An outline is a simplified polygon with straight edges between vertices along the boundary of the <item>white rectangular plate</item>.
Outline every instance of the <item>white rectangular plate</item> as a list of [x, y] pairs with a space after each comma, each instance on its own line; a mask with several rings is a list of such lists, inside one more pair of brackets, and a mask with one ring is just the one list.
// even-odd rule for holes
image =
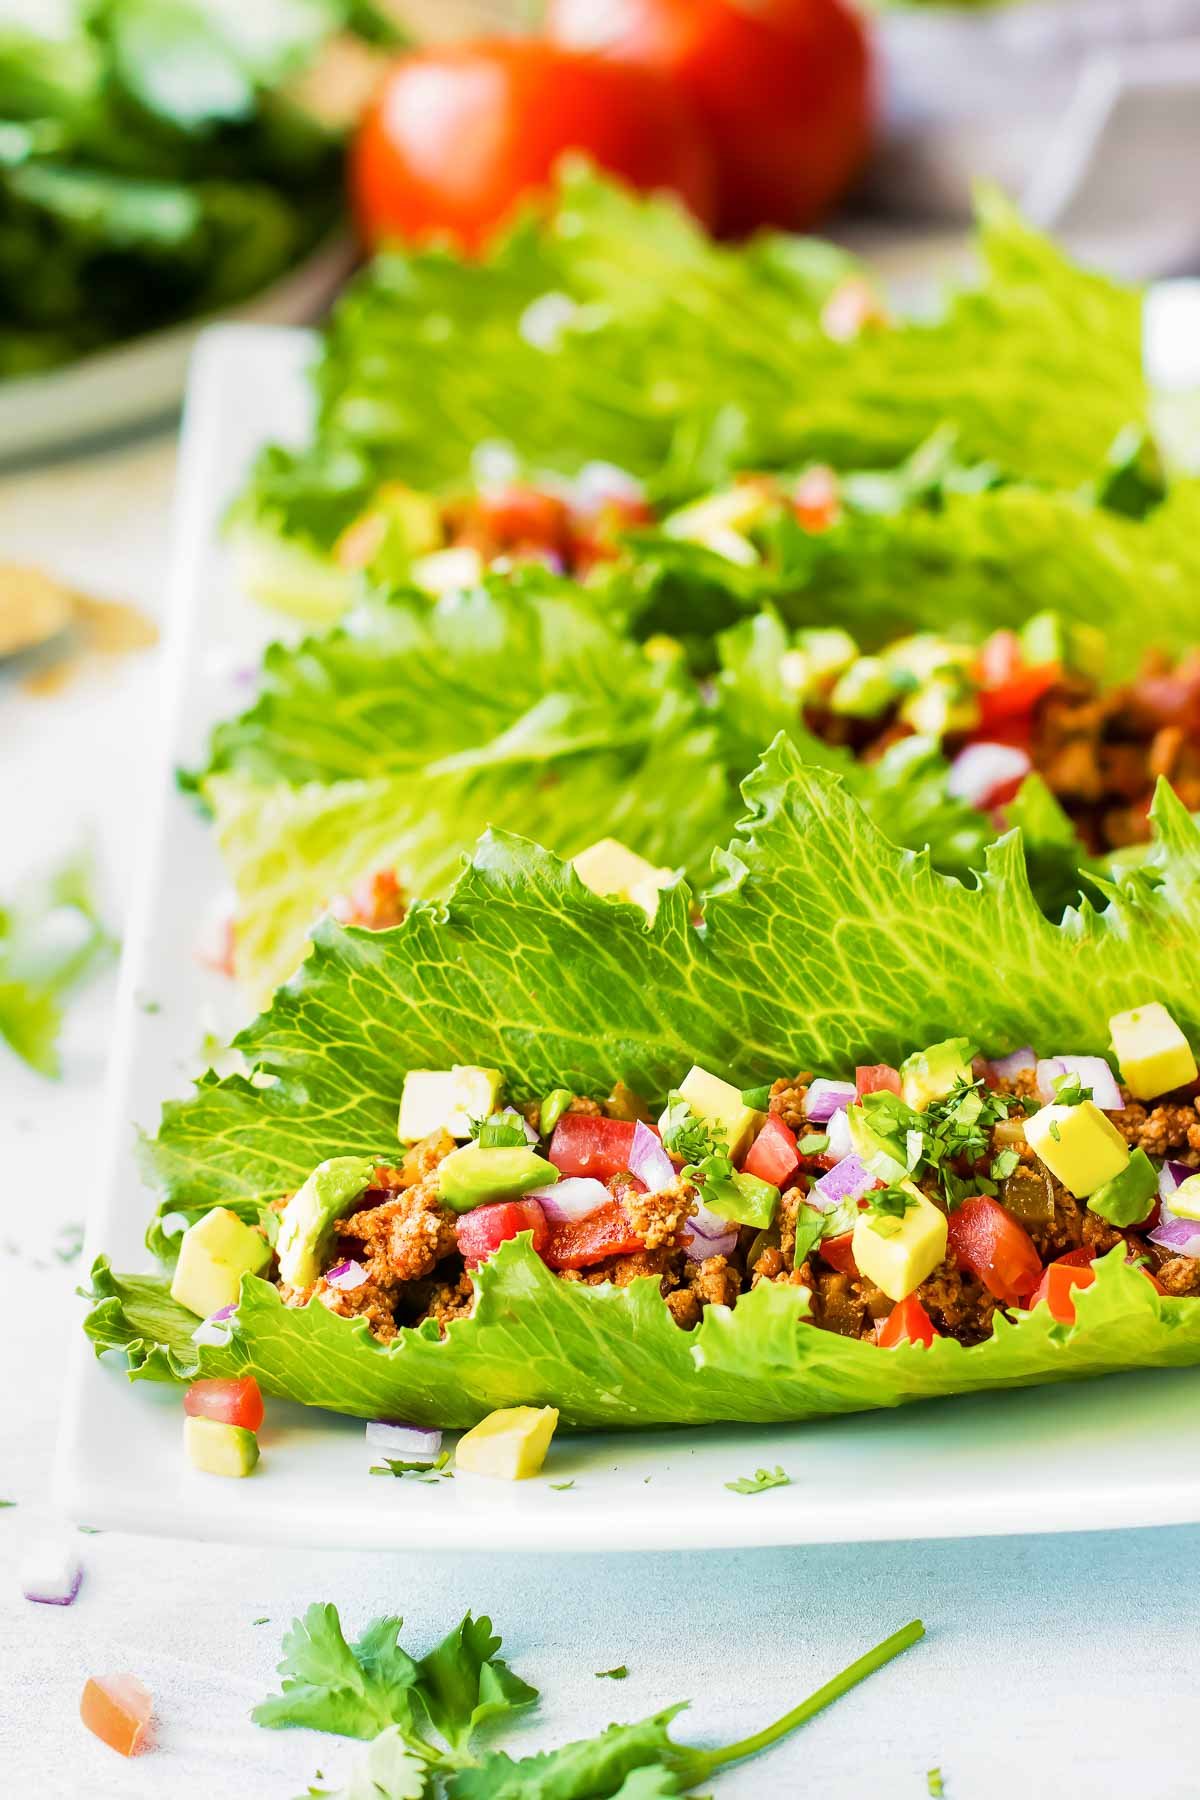
[[[935, 1403], [804, 1426], [559, 1437], [542, 1479], [514, 1486], [464, 1476], [429, 1484], [369, 1478], [361, 1423], [269, 1401], [261, 1465], [250, 1481], [224, 1481], [193, 1472], [183, 1459], [179, 1392], [150, 1383], [129, 1384], [118, 1358], [97, 1362], [81, 1332], [72, 1366], [58, 1465], [58, 1501], [70, 1516], [93, 1525], [194, 1537], [363, 1547], [611, 1550], [960, 1536], [1200, 1521], [1200, 1435], [1189, 1427], [1200, 1404], [1200, 1370], [1150, 1374]], [[199, 1072], [201, 1036], [240, 1023], [237, 996], [196, 961], [196, 944], [224, 889], [210, 833], [174, 786], [173, 769], [197, 761], [210, 723], [245, 703], [245, 673], [266, 641], [288, 629], [237, 594], [218, 526], [260, 443], [297, 438], [307, 421], [307, 335], [275, 329], [228, 326], [210, 333], [196, 357], [186, 420], [165, 659], [160, 766], [122, 974], [109, 1106], [110, 1155], [89, 1223], [88, 1253], [105, 1250], [118, 1268], [144, 1268], [143, 1227], [154, 1202], [138, 1178], [133, 1123], [153, 1130], [161, 1101]], [[726, 1482], [779, 1464], [792, 1482], [749, 1497], [728, 1492]]]

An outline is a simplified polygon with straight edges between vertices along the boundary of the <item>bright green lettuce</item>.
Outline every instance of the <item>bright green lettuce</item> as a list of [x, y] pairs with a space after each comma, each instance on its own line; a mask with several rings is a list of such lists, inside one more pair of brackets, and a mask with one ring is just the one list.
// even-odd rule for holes
[[267, 653], [260, 697], [249, 711], [217, 728], [199, 785], [215, 816], [217, 836], [238, 896], [238, 972], [264, 997], [301, 961], [312, 922], [333, 899], [375, 868], [395, 868], [405, 890], [433, 898], [451, 887], [466, 849], [489, 824], [520, 830], [570, 856], [603, 835], [615, 835], [657, 864], [702, 872], [736, 816], [736, 796], [717, 755], [716, 730], [694, 686], [679, 667], [632, 644], [580, 590], [542, 575], [439, 600], [410, 595], [368, 606], [343, 629], [290, 650], [278, 644]]
[[[805, 766], [781, 739], [743, 789], [750, 813], [724, 862], [726, 877], [694, 926], [686, 887], [665, 891], [653, 926], [633, 907], [593, 897], [557, 858], [502, 833], [485, 838], [447, 903], [416, 906], [402, 928], [379, 934], [321, 926], [312, 958], [238, 1042], [256, 1078], [204, 1079], [191, 1100], [169, 1104], [145, 1160], [165, 1199], [151, 1240], [166, 1253], [189, 1217], [218, 1202], [252, 1217], [329, 1154], [375, 1153], [392, 1135], [404, 1069], [470, 1060], [504, 1068], [516, 1100], [560, 1084], [604, 1094], [618, 1078], [658, 1101], [693, 1060], [746, 1086], [801, 1067], [835, 1074], [964, 1032], [992, 1054], [1022, 1042], [1104, 1052], [1112, 1012], [1161, 997], [1194, 1041], [1200, 1037], [1200, 993], [1179, 978], [1200, 932], [1200, 829], [1165, 786], [1156, 801], [1156, 842], [1143, 866], [1113, 878], [1099, 911], [1088, 904], [1053, 926], [1036, 907], [1016, 833], [992, 847], [978, 886], [967, 888], [883, 839], [834, 776]], [[676, 1329], [652, 1279], [621, 1290], [562, 1283], [521, 1243], [511, 1243], [478, 1273], [480, 1299], [471, 1319], [407, 1330], [389, 1347], [319, 1306], [289, 1311], [269, 1283], [247, 1278], [230, 1347], [195, 1351], [192, 1320], [153, 1277], [120, 1277], [98, 1264], [89, 1330], [99, 1348], [123, 1349], [133, 1374], [176, 1379], [196, 1372], [253, 1372], [266, 1390], [342, 1411], [467, 1425], [495, 1405], [554, 1402], [578, 1426], [801, 1418], [932, 1395], [1194, 1360], [1200, 1352], [1200, 1305], [1160, 1297], [1138, 1272], [1110, 1259], [1068, 1329], [1040, 1309], [971, 1350], [951, 1341], [883, 1357], [872, 1346], [796, 1327], [806, 1304], [801, 1290], [761, 1285], [730, 1310], [711, 1308], [695, 1334]]]
[[481, 263], [430, 250], [381, 256], [343, 299], [327, 332], [315, 375], [319, 418], [312, 444], [298, 453], [275, 448], [264, 454], [240, 511], [243, 521], [326, 551], [383, 478], [436, 489], [467, 486], [480, 445], [503, 444], [530, 470], [572, 469], [599, 457], [651, 478], [663, 494], [698, 493], [738, 467], [780, 466], [822, 457], [843, 468], [882, 467], [900, 460], [940, 426], [953, 425], [967, 460], [989, 459], [1020, 479], [1065, 487], [1090, 479], [1117, 433], [1147, 415], [1140, 351], [1140, 296], [1072, 265], [994, 194], [980, 208], [981, 285], [953, 296], [940, 319], [869, 331], [846, 345], [831, 341], [820, 323], [824, 301], [853, 266], [841, 253], [814, 240], [767, 236], [736, 250], [715, 245], [669, 203], [633, 199], [611, 184], [577, 170], [545, 225], [526, 219]]
[[0, 1038], [37, 1073], [53, 1077], [59, 1074], [58, 1040], [65, 1002], [76, 989], [111, 958], [117, 945], [102, 920], [94, 890], [94, 873], [89, 859], [83, 855], [71, 859], [47, 877], [31, 882], [6, 905], [0, 905]]

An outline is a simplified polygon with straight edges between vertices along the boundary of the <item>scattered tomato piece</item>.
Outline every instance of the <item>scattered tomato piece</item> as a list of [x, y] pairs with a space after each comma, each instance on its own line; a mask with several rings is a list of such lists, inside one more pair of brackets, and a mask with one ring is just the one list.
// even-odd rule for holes
[[577, 1221], [550, 1224], [545, 1260], [554, 1269], [583, 1268], [617, 1255], [633, 1254], [644, 1247], [641, 1238], [634, 1232], [622, 1205], [616, 1199]]
[[888, 1065], [869, 1065], [856, 1067], [856, 1088], [860, 1099], [867, 1094], [883, 1091], [889, 1091], [899, 1096], [901, 1092], [901, 1080], [898, 1070]]
[[264, 1403], [256, 1380], [251, 1375], [238, 1379], [207, 1378], [191, 1383], [184, 1395], [185, 1413], [189, 1416], [206, 1418], [256, 1431], [263, 1423]]
[[1026, 1230], [1000, 1204], [986, 1195], [968, 1198], [948, 1218], [948, 1245], [958, 1264], [973, 1273], [998, 1300], [1010, 1305], [1034, 1292], [1042, 1276], [1042, 1263]]
[[837, 477], [832, 469], [819, 465], [811, 468], [800, 478], [793, 492], [793, 508], [796, 519], [803, 529], [811, 533], [820, 533], [830, 529], [837, 520], [840, 510], [840, 498]]
[[939, 1335], [926, 1310], [915, 1294], [911, 1294], [895, 1306], [890, 1314], [875, 1325], [879, 1346], [889, 1348], [905, 1341], [928, 1348]]
[[769, 1114], [745, 1158], [742, 1171], [782, 1189], [799, 1167], [799, 1155], [796, 1136], [778, 1114]]
[[88, 1678], [80, 1701], [80, 1717], [87, 1729], [120, 1754], [130, 1757], [142, 1746], [152, 1713], [152, 1696], [142, 1683], [130, 1673]]
[[535, 1253], [541, 1256], [545, 1253], [550, 1237], [550, 1226], [538, 1201], [528, 1199], [501, 1202], [477, 1207], [459, 1216], [455, 1225], [458, 1246], [468, 1269], [475, 1267], [493, 1254], [502, 1243], [530, 1230]]
[[1073, 1288], [1090, 1286], [1096, 1279], [1094, 1268], [1088, 1263], [1069, 1263], [1061, 1258], [1047, 1267], [1028, 1304], [1031, 1310], [1044, 1302], [1049, 1306], [1053, 1318], [1060, 1323], [1072, 1326], [1076, 1320], [1076, 1312], [1072, 1294]]
[[838, 1272], [857, 1278], [859, 1271], [853, 1253], [853, 1232], [825, 1239], [817, 1247], [818, 1254]]
[[556, 1126], [547, 1152], [548, 1160], [555, 1165], [563, 1176], [589, 1176], [605, 1181], [628, 1167], [636, 1121], [611, 1119], [580, 1113], [568, 1113], [561, 1116]]

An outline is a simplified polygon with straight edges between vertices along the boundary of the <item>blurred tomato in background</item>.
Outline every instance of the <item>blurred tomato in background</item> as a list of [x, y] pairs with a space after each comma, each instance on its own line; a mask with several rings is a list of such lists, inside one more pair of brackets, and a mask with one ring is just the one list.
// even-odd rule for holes
[[390, 237], [413, 241], [445, 236], [466, 250], [479, 251], [525, 196], [547, 188], [560, 156], [575, 148], [640, 190], [673, 190], [705, 224], [713, 224], [716, 178], [713, 153], [690, 103], [668, 76], [655, 70], [573, 52], [537, 38], [510, 38], [442, 46], [404, 57], [388, 72], [360, 127], [351, 163], [352, 196], [360, 228], [369, 248]]
[[549, 0], [545, 30], [555, 42], [668, 74], [695, 108], [716, 155], [718, 174], [717, 228], [724, 234], [742, 234], [759, 226], [806, 229], [837, 201], [864, 164], [869, 149], [872, 106], [870, 58], [865, 27], [844, 0]]

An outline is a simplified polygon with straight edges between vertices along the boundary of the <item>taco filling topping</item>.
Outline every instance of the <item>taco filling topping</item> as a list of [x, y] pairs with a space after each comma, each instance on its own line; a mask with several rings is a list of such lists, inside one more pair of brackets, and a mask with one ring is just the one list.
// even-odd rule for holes
[[690, 1329], [710, 1304], [730, 1306], [760, 1282], [808, 1289], [816, 1327], [888, 1347], [948, 1336], [970, 1346], [989, 1336], [996, 1313], [1046, 1304], [1060, 1323], [1074, 1323], [1073, 1289], [1093, 1281], [1092, 1260], [1120, 1245], [1161, 1294], [1200, 1295], [1200, 1136], [1195, 1055], [1165, 1006], [1153, 1002], [1111, 1019], [1113, 1055], [1121, 1080], [1102, 1056], [1036, 1056], [1030, 1048], [987, 1062], [961, 1037], [913, 1053], [899, 1066], [859, 1066], [853, 1081], [802, 1074], [746, 1091], [694, 1066], [655, 1115], [623, 1085], [601, 1102], [559, 1088], [519, 1108], [505, 1104], [502, 1075], [483, 1066], [411, 1071], [402, 1085], [396, 1157], [336, 1157], [323, 1162], [294, 1194], [275, 1203], [275, 1244], [223, 1208], [206, 1214], [185, 1233], [171, 1293], [201, 1315], [235, 1303], [241, 1273], [268, 1270], [289, 1307], [315, 1302], [344, 1317], [363, 1318], [380, 1341], [424, 1320], [444, 1325], [473, 1310], [473, 1271], [506, 1241], [528, 1233], [534, 1252], [563, 1282], [622, 1285], [653, 1276], [675, 1323]]

